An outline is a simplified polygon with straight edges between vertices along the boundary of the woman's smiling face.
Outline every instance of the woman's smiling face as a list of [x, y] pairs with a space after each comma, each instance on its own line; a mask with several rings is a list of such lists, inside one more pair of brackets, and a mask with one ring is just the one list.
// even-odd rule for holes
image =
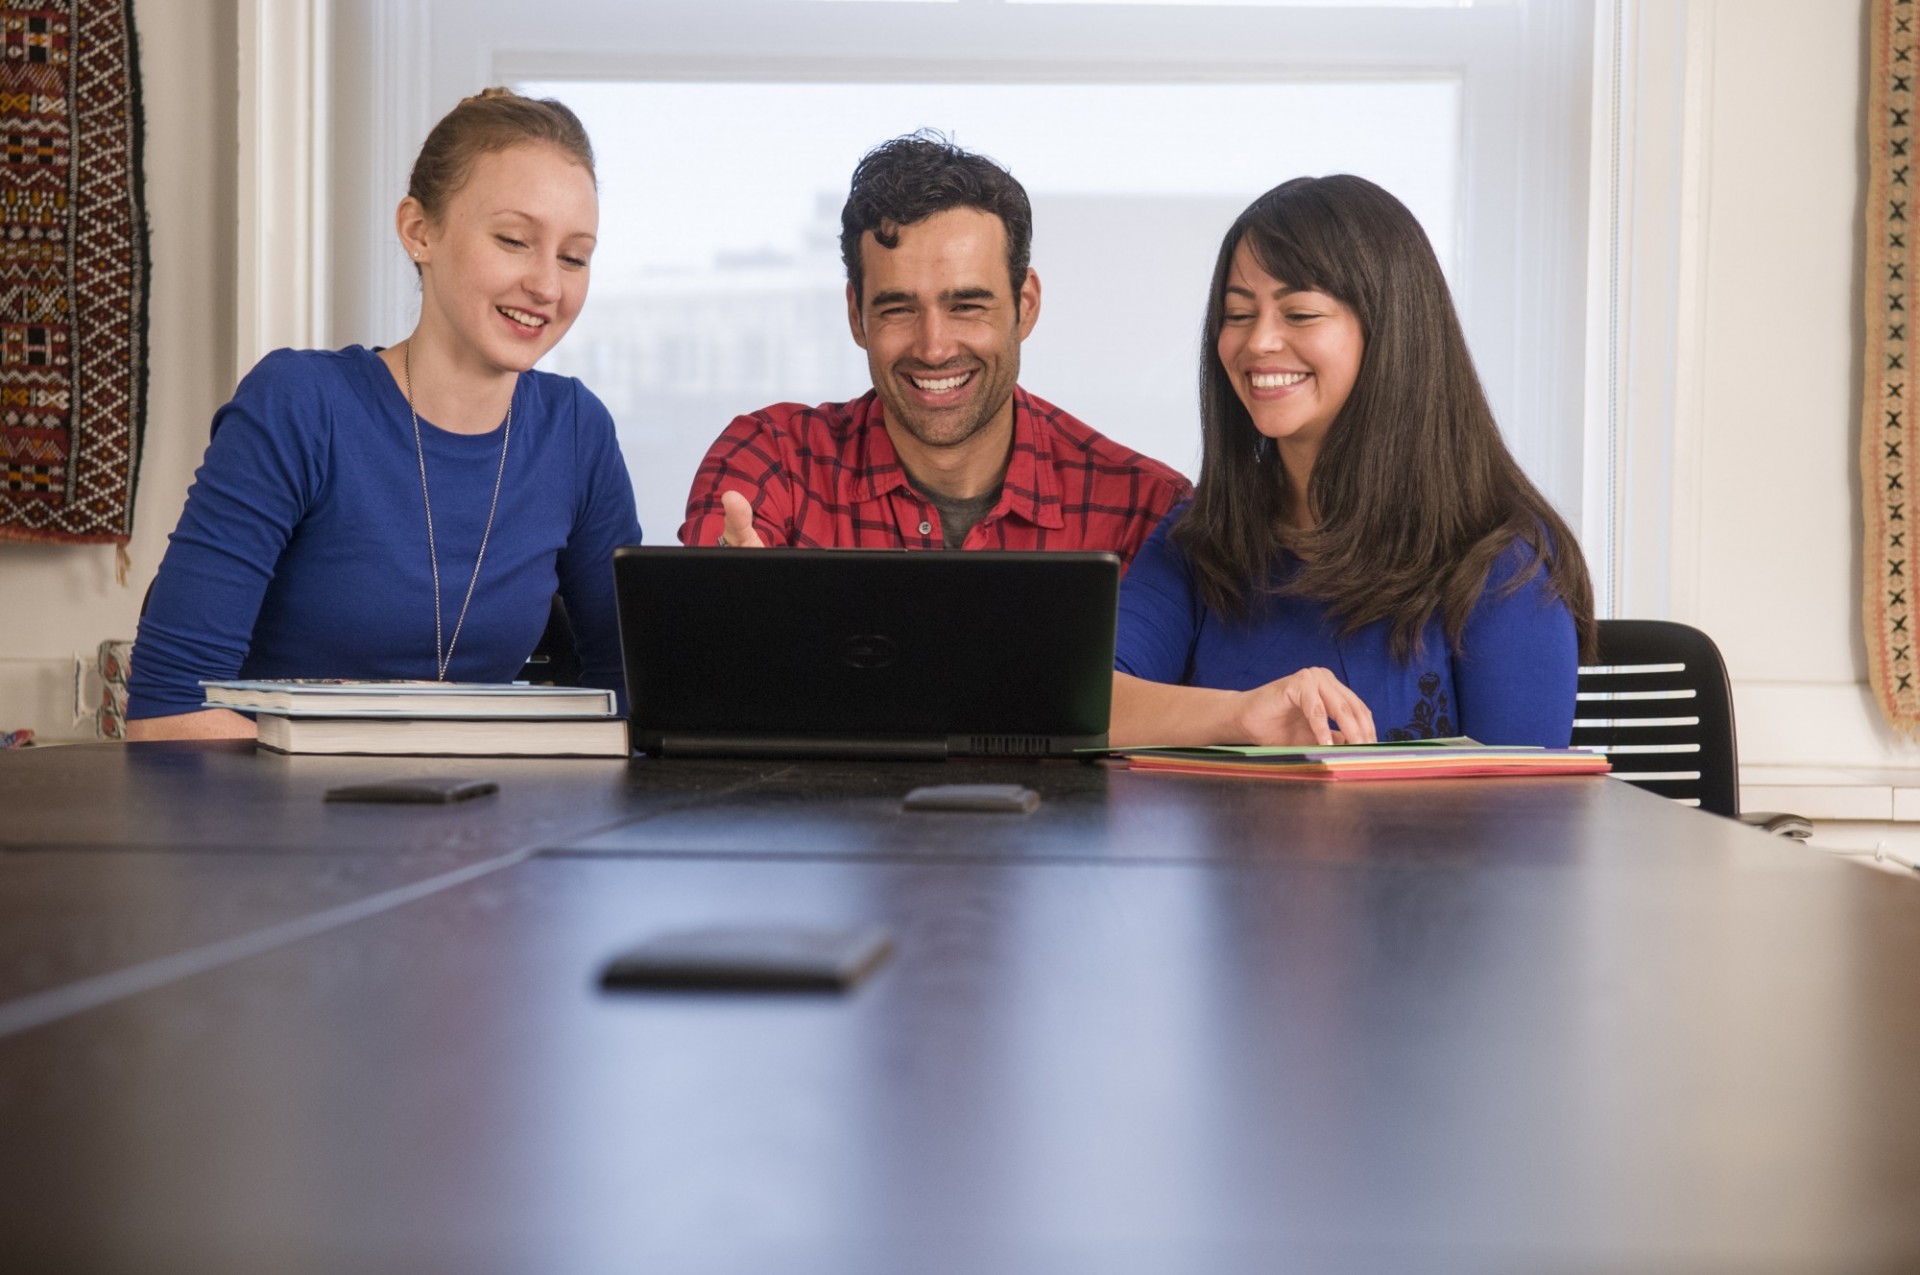
[[1265, 272], [1244, 240], [1235, 248], [1224, 291], [1217, 354], [1259, 433], [1280, 443], [1284, 451], [1312, 459], [1355, 384], [1365, 344], [1361, 324], [1350, 306], [1328, 294], [1295, 288]]
[[597, 193], [591, 173], [555, 146], [525, 143], [480, 155], [438, 218], [425, 218], [423, 244], [418, 256], [423, 278], [422, 325], [437, 328], [460, 362], [472, 362], [489, 371], [529, 371], [566, 333], [585, 301], [598, 217]]

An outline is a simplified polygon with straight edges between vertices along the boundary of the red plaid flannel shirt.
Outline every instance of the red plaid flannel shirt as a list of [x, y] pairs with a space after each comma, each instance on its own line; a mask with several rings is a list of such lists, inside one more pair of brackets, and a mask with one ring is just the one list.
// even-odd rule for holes
[[[710, 448], [695, 477], [679, 537], [687, 545], [714, 545], [725, 527], [720, 493], [735, 490], [753, 501], [757, 533], [769, 546], [892, 548], [939, 548], [944, 546], [936, 507], [911, 486], [888, 433], [875, 391], [850, 402], [819, 405], [778, 404], [734, 420]], [[1169, 467], [1115, 443], [1044, 400], [1015, 388], [1012, 450], [1000, 501], [967, 535], [962, 549], [1091, 549], [1115, 551], [1127, 563], [1168, 510], [1191, 492], [1189, 482]]]

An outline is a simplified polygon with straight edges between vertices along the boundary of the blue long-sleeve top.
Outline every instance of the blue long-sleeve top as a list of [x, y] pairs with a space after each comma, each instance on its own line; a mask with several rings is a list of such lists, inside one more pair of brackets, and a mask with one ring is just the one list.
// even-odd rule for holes
[[[1516, 544], [1497, 559], [1455, 652], [1436, 617], [1423, 629], [1421, 649], [1406, 663], [1392, 657], [1389, 623], [1378, 620], [1342, 638], [1338, 621], [1316, 600], [1279, 595], [1262, 601], [1251, 621], [1228, 622], [1201, 601], [1190, 562], [1167, 535], [1184, 509], [1175, 509], [1150, 536], [1123, 579], [1119, 600], [1116, 669], [1153, 682], [1245, 691], [1309, 667], [1326, 667], [1370, 708], [1380, 740], [1467, 736], [1486, 744], [1565, 747], [1571, 738], [1578, 660], [1577, 636], [1571, 614], [1526, 545]], [[1283, 555], [1270, 584], [1283, 584], [1301, 565], [1292, 555]], [[1532, 569], [1516, 590], [1510, 588], [1517, 574]]]
[[[432, 679], [436, 674], [433, 586], [418, 454], [407, 400], [375, 352], [356, 346], [338, 351], [277, 351], [259, 362], [213, 419], [211, 440], [140, 621], [129, 674], [129, 718], [196, 712], [204, 705], [199, 679], [324, 677]], [[566, 602], [588, 685], [620, 689], [621, 671], [611, 563], [613, 548], [641, 539], [632, 490], [608, 411], [578, 380], [531, 371], [518, 377], [498, 505], [479, 576], [447, 675], [450, 680], [503, 681], [513, 678], [541, 637], [556, 590]], [[443, 637], [451, 640], [480, 547], [501, 461], [503, 428], [478, 436], [447, 432], [420, 420], [438, 553]]]

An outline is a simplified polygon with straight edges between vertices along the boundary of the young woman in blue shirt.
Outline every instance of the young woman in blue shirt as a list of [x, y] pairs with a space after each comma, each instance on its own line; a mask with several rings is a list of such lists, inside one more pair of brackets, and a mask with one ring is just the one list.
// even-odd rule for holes
[[1346, 175], [1291, 180], [1257, 199], [1227, 232], [1213, 273], [1202, 358], [1203, 462], [1194, 498], [1170, 514], [1141, 549], [1122, 584], [1111, 737], [1115, 744], [1324, 743], [1468, 735], [1486, 744], [1568, 744], [1578, 663], [1595, 638], [1590, 580], [1573, 533], [1526, 478], [1503, 444], [1473, 365], [1439, 265], [1419, 224], [1399, 201], [1371, 181]]
[[212, 437], [141, 620], [131, 665], [128, 738], [251, 737], [254, 723], [235, 712], [201, 709], [200, 678], [384, 678], [501, 681], [513, 678], [540, 637], [557, 590], [569, 611], [588, 684], [619, 688], [620, 665], [610, 562], [614, 547], [640, 540], [631, 487], [606, 408], [577, 381], [532, 370], [569, 328], [584, 301], [599, 217], [591, 147], [580, 122], [564, 106], [493, 89], [459, 103], [428, 135], [395, 218], [399, 239], [421, 278], [420, 320], [394, 348], [274, 352], [253, 369], [214, 419]]

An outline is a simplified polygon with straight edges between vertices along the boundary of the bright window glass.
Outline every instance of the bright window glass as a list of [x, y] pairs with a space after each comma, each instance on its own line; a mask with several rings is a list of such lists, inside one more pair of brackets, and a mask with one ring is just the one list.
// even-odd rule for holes
[[1472, 8], [1475, 0], [997, 0], [1008, 5], [1160, 5], [1220, 7], [1233, 6], [1279, 8], [1292, 7], [1307, 8], [1380, 9], [1405, 8]]
[[581, 378], [605, 400], [617, 421], [649, 542], [672, 540], [698, 460], [730, 418], [776, 401], [842, 401], [866, 391], [871, 379], [847, 328], [837, 220], [853, 165], [866, 150], [892, 136], [931, 126], [1007, 165], [1028, 190], [1036, 211], [1033, 263], [1043, 283], [1042, 319], [1023, 351], [1022, 384], [1106, 433], [1192, 474], [1197, 466], [1196, 374], [1206, 283], [1220, 238], [1235, 215], [1259, 192], [1296, 175], [1356, 171], [1395, 191], [1421, 219], [1450, 275], [1458, 255], [1460, 88], [1453, 78], [1189, 84], [908, 84], [611, 82], [523, 82], [521, 90], [560, 98], [578, 112], [595, 140], [602, 188], [602, 232], [587, 309], [545, 366]]

